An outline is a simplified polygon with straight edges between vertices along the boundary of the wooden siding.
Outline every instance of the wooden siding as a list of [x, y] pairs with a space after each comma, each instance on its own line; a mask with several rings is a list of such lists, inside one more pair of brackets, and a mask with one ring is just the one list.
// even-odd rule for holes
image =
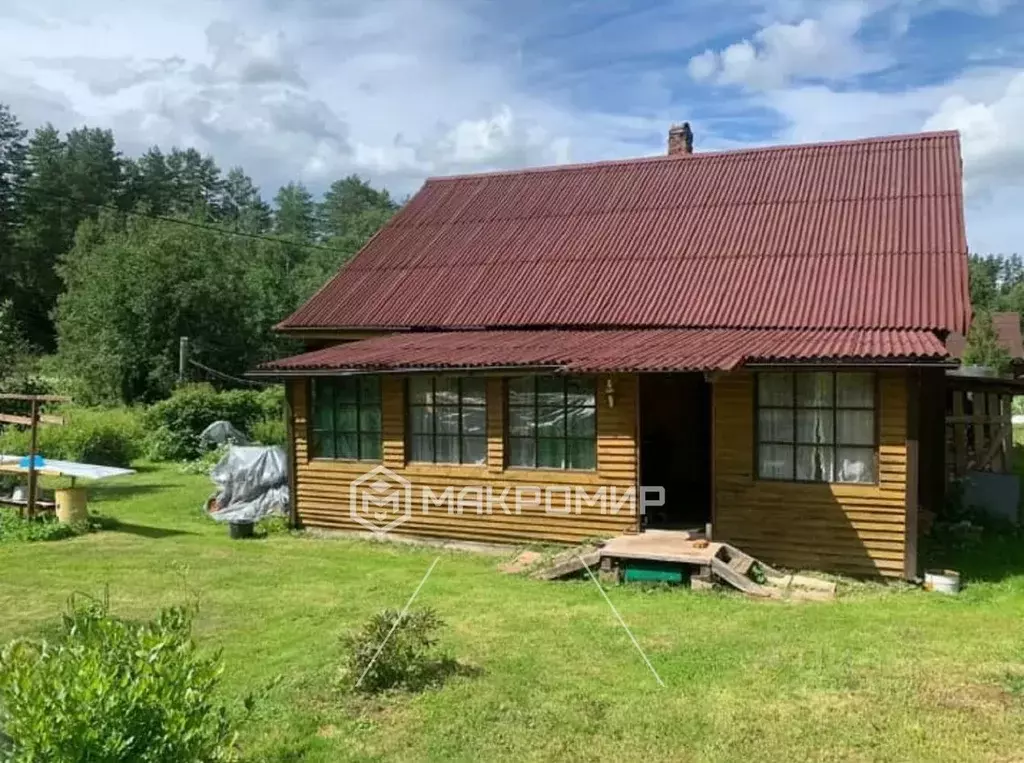
[[871, 485], [793, 483], [757, 480], [754, 450], [754, 375], [745, 371], [724, 375], [714, 382], [714, 426], [715, 538], [729, 542], [768, 563], [793, 568], [807, 568], [867, 575], [903, 576], [904, 570], [906, 523], [906, 470], [907, 378], [903, 370], [882, 370], [878, 380], [879, 483]]
[[[598, 378], [597, 445], [597, 471], [505, 469], [503, 378], [487, 378], [487, 457], [484, 466], [406, 464], [404, 428], [405, 415], [404, 378], [396, 375], [382, 376], [383, 412], [383, 465], [413, 484], [414, 508], [412, 516], [393, 531], [400, 534], [447, 537], [496, 542], [577, 542], [598, 536], [612, 536], [637, 530], [637, 517], [625, 508], [616, 514], [569, 499], [561, 492], [551, 492], [552, 509], [566, 513], [549, 512], [545, 506], [525, 506], [517, 516], [512, 501], [516, 487], [558, 485], [580, 486], [592, 496], [599, 487], [616, 488], [619, 494], [637, 485], [636, 425], [636, 377], [625, 375]], [[367, 529], [351, 518], [349, 498], [352, 483], [376, 465], [371, 462], [311, 459], [309, 451], [309, 381], [292, 380], [298, 515], [302, 526], [362, 531]], [[420, 489], [428, 486], [437, 496], [450, 487], [456, 496], [462, 488], [489, 485], [496, 495], [509, 487], [509, 514], [497, 507], [490, 513], [478, 513], [473, 505], [464, 506], [462, 513], [435, 506], [423, 512]], [[605, 388], [610, 378], [614, 386], [614, 406], [609, 408]]]

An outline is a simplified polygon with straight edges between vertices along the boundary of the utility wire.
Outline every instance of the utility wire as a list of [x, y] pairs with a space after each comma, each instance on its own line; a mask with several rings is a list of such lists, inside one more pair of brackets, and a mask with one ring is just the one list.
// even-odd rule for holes
[[74, 205], [85, 206], [100, 210], [106, 210], [120, 214], [171, 223], [222, 234], [229, 235], [281, 244], [325, 251], [346, 255], [351, 254], [337, 248], [317, 244], [294, 241], [266, 235], [228, 229], [184, 219], [167, 216], [122, 209], [112, 204], [101, 204], [73, 199], [64, 195], [43, 191], [43, 195]]
[[240, 378], [212, 368], [189, 358], [188, 363], [208, 373], [228, 381], [256, 386], [271, 386], [272, 383], [257, 381], [258, 380]]

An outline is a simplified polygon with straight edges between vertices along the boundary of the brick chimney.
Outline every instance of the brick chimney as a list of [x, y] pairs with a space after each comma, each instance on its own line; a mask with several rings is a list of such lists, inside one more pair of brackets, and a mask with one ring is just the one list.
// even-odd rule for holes
[[675, 124], [671, 126], [668, 135], [668, 155], [687, 154], [692, 154], [693, 150], [693, 134], [688, 121], [681, 124]]

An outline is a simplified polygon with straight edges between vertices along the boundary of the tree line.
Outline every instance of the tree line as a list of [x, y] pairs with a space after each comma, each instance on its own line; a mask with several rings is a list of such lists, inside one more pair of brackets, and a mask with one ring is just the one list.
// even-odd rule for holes
[[1010, 355], [999, 342], [992, 320], [992, 312], [1014, 312], [1024, 318], [1024, 260], [1019, 256], [971, 255], [969, 261], [969, 281], [970, 299], [974, 315], [973, 322], [968, 335], [963, 363], [990, 366], [1006, 371], [1010, 364]]
[[0, 104], [0, 382], [26, 357], [50, 355], [50, 372], [74, 380], [74, 393], [85, 402], [136, 402], [166, 396], [175, 380], [179, 336], [190, 336], [195, 359], [231, 374], [240, 374], [259, 362], [292, 348], [271, 329], [324, 283], [400, 206], [387, 192], [354, 175], [337, 180], [319, 200], [301, 183], [289, 182], [268, 202], [241, 166], [223, 172], [214, 159], [192, 148], [152, 148], [137, 158], [119, 152], [113, 131], [84, 127], [65, 133], [48, 124], [29, 134], [8, 106]]

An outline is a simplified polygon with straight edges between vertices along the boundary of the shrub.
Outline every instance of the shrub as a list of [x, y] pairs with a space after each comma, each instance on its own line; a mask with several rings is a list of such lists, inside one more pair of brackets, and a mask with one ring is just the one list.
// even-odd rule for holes
[[195, 458], [203, 451], [198, 437], [206, 427], [217, 420], [226, 420], [247, 434], [254, 423], [264, 418], [268, 407], [272, 405], [269, 394], [247, 390], [234, 390], [219, 392], [206, 383], [181, 387], [169, 398], [154, 404], [146, 411], [145, 422], [150, 432], [148, 453], [155, 460], [189, 460]]
[[252, 425], [250, 434], [252, 439], [257, 443], [268, 446], [276, 446], [287, 449], [288, 443], [287, 426], [282, 417], [272, 418], [263, 418]]
[[358, 630], [343, 637], [343, 643], [348, 655], [342, 674], [342, 684], [355, 691], [372, 694], [391, 689], [418, 691], [441, 681], [456, 663], [451, 659], [437, 654], [437, 633], [445, 624], [432, 608], [409, 612], [404, 615], [394, 610], [386, 609], [375, 614]]
[[[84, 761], [158, 763], [235, 760], [235, 720], [226, 708], [213, 700], [223, 671], [219, 655], [201, 657], [191, 637], [193, 611], [186, 608], [165, 608], [153, 622], [133, 623], [110, 615], [106, 602], [91, 600], [82, 603], [72, 600], [52, 640], [39, 641], [18, 640], [7, 645], [0, 656], [0, 758], [4, 735], [8, 747], [6, 758], [19, 763], [33, 761]], [[252, 700], [246, 699], [246, 710], [251, 710]]]
[[30, 519], [23, 518], [14, 510], [0, 509], [0, 544], [10, 542], [54, 541], [77, 536], [89, 532], [92, 526], [89, 522], [71, 523], [61, 523], [51, 516], [43, 516]]
[[[65, 418], [65, 426], [41, 425], [38, 431], [38, 450], [44, 457], [119, 467], [125, 467], [142, 454], [145, 437], [139, 414], [136, 410], [127, 408], [86, 408], [69, 406], [60, 411]], [[30, 431], [26, 428], [8, 427], [0, 436], [0, 453], [27, 455], [30, 445]]]

